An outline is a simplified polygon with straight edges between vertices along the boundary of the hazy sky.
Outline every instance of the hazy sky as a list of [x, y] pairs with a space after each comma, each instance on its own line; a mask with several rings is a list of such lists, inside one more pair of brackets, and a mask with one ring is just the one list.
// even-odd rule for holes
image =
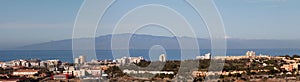
[[[37, 43], [46, 42], [56, 40], [68, 39], [72, 38], [73, 25], [78, 11], [83, 1], [84, 0], [0, 0], [0, 48], [6, 48]], [[250, 39], [299, 39], [300, 32], [300, 15], [300, 0], [215, 0], [216, 5], [220, 12], [223, 19], [227, 36], [231, 38]], [[189, 23], [193, 26], [197, 36], [201, 38], [208, 38], [206, 27], [201, 23], [201, 19], [189, 5], [185, 1], [179, 0], [172, 0], [172, 2], [165, 0], [147, 0], [143, 1], [139, 0], [133, 0], [129, 1], [125, 0], [120, 0], [112, 5], [104, 16], [102, 22], [103, 26], [97, 30], [97, 35], [110, 34], [116, 22], [128, 11], [138, 6], [148, 4], [159, 4], [167, 6], [175, 10], [186, 18]], [[136, 33], [143, 33], [161, 35], [171, 35], [168, 31], [152, 28], [154, 29], [145, 28]], [[160, 9], [153, 9], [145, 12], [152, 14], [156, 12], [160, 12]], [[185, 27], [175, 29], [186, 29]], [[170, 22], [172, 22], [172, 18], [170, 18]]]

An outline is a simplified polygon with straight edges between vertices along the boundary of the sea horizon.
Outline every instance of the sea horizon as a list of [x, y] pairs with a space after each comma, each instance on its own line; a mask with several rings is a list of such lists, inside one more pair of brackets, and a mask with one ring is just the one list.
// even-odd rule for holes
[[[32, 59], [47, 60], [57, 59], [62, 61], [65, 62], [73, 62], [73, 57], [72, 50], [0, 50], [0, 57], [1, 55], [0, 61], [7, 61], [23, 59], [28, 60]], [[288, 49], [277, 48], [273, 49], [227, 49], [226, 56], [243, 56], [248, 51], [252, 51], [256, 52], [256, 55], [260, 55], [260, 54], [264, 55], [275, 56], [280, 56], [289, 55], [291, 56], [297, 54], [295, 55], [299, 55], [300, 53], [300, 49], [290, 48]], [[112, 54], [112, 50], [96, 50], [97, 59], [100, 60], [113, 60], [115, 59]], [[150, 60], [149, 55], [148, 57], [149, 50], [147, 49], [130, 49], [130, 57], [137, 57], [141, 56], [145, 58], [146, 60]], [[166, 52], [167, 56], [167, 60], [181, 60], [181, 56], [180, 49], [167, 49]], [[200, 49], [199, 52], [199, 57], [200, 55], [202, 56], [207, 53], [211, 53], [211, 49]], [[186, 49], [189, 50], [195, 50], [193, 49]], [[125, 50], [123, 49], [118, 49], [121, 50]]]

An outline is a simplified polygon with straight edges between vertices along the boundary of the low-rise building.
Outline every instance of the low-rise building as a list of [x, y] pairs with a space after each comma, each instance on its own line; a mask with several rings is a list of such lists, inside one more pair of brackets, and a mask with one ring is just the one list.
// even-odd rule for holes
[[15, 72], [14, 70], [13, 75], [18, 76], [33, 76], [34, 74], [38, 74], [39, 70], [29, 69], [21, 69], [16, 71]]
[[57, 66], [61, 64], [61, 61], [57, 60], [47, 60], [47, 65], [52, 65], [55, 66], [53, 65]]
[[0, 67], [3, 67], [4, 66], [4, 62], [0, 62]]
[[210, 59], [211, 58], [211, 54], [209, 53], [208, 53], [203, 56], [196, 56], [196, 59]]
[[74, 75], [74, 76], [79, 77], [87, 76], [86, 75], [86, 70], [82, 69], [81, 70], [77, 70], [73, 71]]
[[96, 76], [101, 76], [102, 75], [102, 71], [100, 70], [86, 70], [89, 75]]
[[285, 69], [287, 71], [292, 71], [293, 67], [293, 66], [289, 64], [285, 64], [283, 65], [279, 68]]
[[143, 59], [144, 61], [144, 58], [140, 56], [141, 57], [123, 57], [115, 60], [118, 62], [118, 63], [122, 65], [132, 63], [138, 63], [142, 61]]
[[55, 80], [66, 80], [70, 77], [69, 76], [68, 74], [61, 74], [59, 75], [55, 75], [51, 77]]
[[131, 70], [126, 69], [122, 71], [125, 73], [130, 74], [141, 74], [145, 73], [156, 74], [174, 74], [174, 72], [172, 71], [143, 71], [139, 70], [141, 71]]

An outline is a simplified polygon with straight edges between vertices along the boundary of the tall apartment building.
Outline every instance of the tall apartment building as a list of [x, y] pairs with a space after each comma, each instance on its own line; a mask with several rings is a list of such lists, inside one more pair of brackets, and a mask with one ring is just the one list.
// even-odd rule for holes
[[166, 61], [166, 54], [161, 54], [159, 57], [159, 61], [164, 62]]
[[79, 56], [79, 57], [74, 59], [74, 62], [77, 64], [84, 64], [86, 61], [86, 57], [84, 56]]

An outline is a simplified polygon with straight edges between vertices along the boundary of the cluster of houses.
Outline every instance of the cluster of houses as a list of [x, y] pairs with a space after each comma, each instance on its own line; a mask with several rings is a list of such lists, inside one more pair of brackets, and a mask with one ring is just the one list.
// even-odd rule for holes
[[158, 74], [174, 74], [174, 72], [172, 71], [146, 71], [138, 70], [140, 71], [134, 70], [125, 69], [124, 68], [123, 73], [130, 74], [142, 74], [146, 73], [155, 74], [153, 75]]
[[123, 65], [133, 63], [138, 63], [146, 59], [144, 59], [144, 58], [140, 56], [141, 57], [124, 57], [117, 59], [116, 58], [116, 62], [117, 62], [121, 65]]
[[0, 67], [3, 68], [9, 68], [21, 66], [26, 67], [45, 67], [54, 66], [58, 66], [62, 64], [62, 62], [58, 60], [49, 60], [43, 61], [35, 59], [29, 60], [24, 60], [20, 59], [22, 60], [15, 60], [7, 62], [0, 62]]
[[5, 74], [5, 76], [11, 75], [14, 76], [24, 77], [24, 76], [28, 78], [35, 78], [45, 76], [50, 76], [46, 73], [42, 73], [41, 69], [38, 68], [46, 68], [50, 73], [51, 71], [53, 75], [50, 75], [52, 79], [57, 80], [55, 79], [61, 80], [65, 80], [71, 78], [69, 77], [73, 77], [88, 78], [89, 76], [93, 77], [97, 77], [108, 76], [108, 75], [104, 73], [104, 69], [105, 71], [108, 67], [109, 66], [113, 66], [117, 64], [115, 63], [105, 61], [101, 61], [85, 62], [80, 62], [83, 66], [78, 67], [69, 63], [64, 63], [58, 60], [48, 60], [44, 61], [38, 60], [15, 60], [11, 61], [5, 62], [0, 62], [0, 67], [6, 70], [8, 70], [10, 69], [14, 71], [9, 74]]
[[[41, 77], [50, 76], [45, 73], [44, 73], [39, 69], [35, 69], [38, 68], [45, 68], [49, 71], [54, 73], [51, 76], [51, 78], [61, 80], [68, 79], [71, 77], [76, 77], [86, 79], [100, 79], [104, 77], [108, 77], [108, 75], [104, 71], [113, 66], [117, 66], [135, 63], [138, 63], [146, 60], [142, 57], [124, 57], [114, 60], [94, 60], [87, 62], [84, 56], [78, 56], [80, 57], [74, 59], [75, 63], [70, 63], [62, 62], [59, 60], [46, 60], [44, 61], [35, 59], [29, 60], [14, 60], [6, 62], [0, 62], [0, 68], [7, 69], [13, 69], [14, 71], [10, 73], [10, 75], [24, 77]], [[231, 56], [213, 57], [217, 59], [220, 58], [225, 58], [225, 60], [230, 60], [249, 59], [253, 61], [261, 63], [261, 66], [271, 66], [266, 63], [263, 61], [272, 60], [279, 60], [285, 62], [283, 63], [282, 63], [280, 67], [274, 67], [274, 70], [278, 70], [283, 69], [289, 73], [287, 74], [294, 74], [299, 73], [298, 69], [300, 65], [299, 60], [300, 62], [300, 58], [293, 58], [293, 59], [280, 56], [276, 56], [258, 55], [258, 57], [254, 51], [249, 51], [247, 52], [246, 52], [245, 56]], [[213, 72], [203, 71], [194, 71], [193, 70], [192, 75], [196, 77], [211, 75], [227, 75], [242, 74], [247, 73], [246, 71], [234, 70], [232, 71]], [[140, 74], [144, 73], [159, 74], [176, 74], [172, 71], [142, 71], [125, 69], [122, 73], [133, 74]], [[197, 56], [196, 59], [211, 59], [211, 54], [209, 53], [202, 56]], [[164, 62], [166, 61], [166, 55], [162, 53], [159, 57], [159, 61]], [[258, 70], [250, 70], [250, 72], [269, 72], [270, 70], [265, 69], [262, 69]], [[0, 76], [6, 76], [9, 74], [1, 74]], [[256, 60], [262, 58], [267, 60]]]
[[[109, 67], [122, 65], [134, 63], [138, 63], [144, 60], [146, 60], [142, 57], [124, 57], [114, 60], [92, 60], [88, 62], [86, 61], [86, 57], [84, 56], [78, 56], [80, 57], [74, 59], [74, 63], [61, 62], [60, 60], [47, 60], [43, 61], [35, 59], [29, 60], [21, 60], [23, 59], [18, 60], [14, 60], [6, 62], [0, 62], [0, 68], [7, 69], [13, 69], [14, 71], [10, 74], [5, 74], [5, 76], [10, 75], [24, 77], [22, 76], [30, 77], [34, 77], [39, 76], [42, 74], [45, 76], [48, 74], [42, 73], [40, 69], [33, 69], [36, 68], [46, 68], [48, 71], [53, 72], [54, 75], [51, 75], [51, 78], [55, 80], [63, 80], [68, 79], [71, 77], [76, 77], [84, 79], [100, 79], [109, 75], [103, 72], [109, 68]], [[164, 60], [165, 62], [165, 59], [161, 59]]]
[[[284, 74], [289, 75], [296, 74], [300, 74], [300, 71], [298, 70], [300, 67], [300, 58], [288, 58], [284, 56], [273, 56], [261, 55], [256, 55], [254, 51], [247, 51], [245, 55], [246, 56], [224, 56], [214, 57], [217, 59], [222, 59], [220, 58], [227, 60], [237, 60], [246, 59], [250, 59], [250, 62], [255, 61], [253, 62], [258, 62], [260, 65], [256, 67], [265, 67], [270, 66], [268, 67], [273, 67], [273, 70], [276, 70], [282, 73], [279, 73], [279, 75], [283, 75]], [[222, 75], [226, 76], [232, 74], [230, 75], [239, 74], [243, 74], [248, 72], [244, 70], [243, 71], [237, 70], [232, 70], [230, 71], [220, 71], [216, 72], [204, 71], [193, 71], [192, 75], [195, 77], [201, 77], [211, 75]], [[258, 69], [256, 70], [250, 70], [251, 74], [253, 72], [257, 73], [262, 72], [268, 72], [271, 70], [267, 69]], [[271, 60], [278, 60], [278, 62], [274, 62], [278, 65], [280, 65], [280, 67], [276, 67], [273, 65], [271, 65], [265, 62]], [[202, 57], [198, 57], [198, 59], [205, 59]], [[259, 59], [263, 59], [264, 60], [259, 60]], [[284, 71], [286, 72], [283, 72]]]
[[193, 71], [192, 74], [194, 77], [203, 77], [211, 75], [226, 75], [233, 74], [231, 75], [238, 74], [242, 74], [247, 72], [245, 71], [232, 71], [228, 72], [224, 71], [220, 72], [214, 71], [215, 72], [211, 71]]
[[[137, 57], [124, 57], [116, 59], [116, 61], [114, 61], [121, 65], [124, 65], [134, 63], [138, 63], [142, 61], [145, 61], [145, 59], [141, 56]], [[167, 58], [167, 55], [166, 54], [162, 54], [158, 56], [160, 57], [157, 59], [161, 62], [166, 62]]]

